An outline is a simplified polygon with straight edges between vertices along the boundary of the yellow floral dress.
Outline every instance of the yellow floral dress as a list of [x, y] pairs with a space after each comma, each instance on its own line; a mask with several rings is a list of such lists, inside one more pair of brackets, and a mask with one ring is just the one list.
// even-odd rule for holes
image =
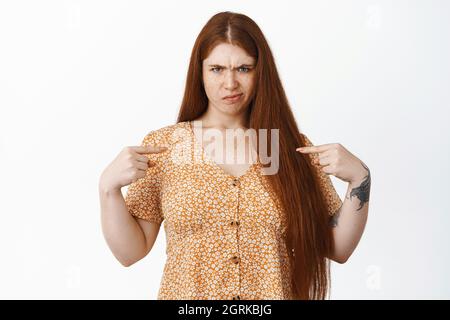
[[[287, 229], [286, 222], [279, 202], [270, 190], [266, 177], [260, 170], [262, 166], [259, 161], [254, 162], [242, 176], [236, 177], [227, 173], [208, 156], [201, 144], [195, 137], [191, 122], [184, 121], [152, 131], [145, 136], [141, 145], [166, 145], [169, 149], [162, 153], [147, 155], [150, 160], [156, 162], [156, 166], [149, 168], [145, 177], [129, 185], [125, 198], [125, 202], [129, 211], [133, 216], [159, 224], [163, 222], [166, 235], [166, 261], [157, 299], [189, 299], [262, 299], [291, 299], [290, 272], [288, 265], [288, 250], [285, 245], [284, 239]], [[319, 170], [322, 186], [325, 193], [330, 216], [343, 204], [328, 175]], [[304, 136], [309, 146], [313, 144]]]

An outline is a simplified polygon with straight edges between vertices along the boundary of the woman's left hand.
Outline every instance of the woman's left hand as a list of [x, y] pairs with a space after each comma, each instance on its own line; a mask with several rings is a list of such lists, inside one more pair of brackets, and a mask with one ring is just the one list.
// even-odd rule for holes
[[313, 153], [317, 153], [319, 157], [313, 157], [312, 163], [321, 167], [322, 171], [327, 174], [331, 174], [344, 181], [351, 183], [361, 182], [369, 174], [369, 170], [361, 160], [348, 151], [345, 147], [338, 143], [333, 143], [329, 144], [326, 144], [314, 146], [308, 146], [295, 149], [302, 153], [308, 154]]

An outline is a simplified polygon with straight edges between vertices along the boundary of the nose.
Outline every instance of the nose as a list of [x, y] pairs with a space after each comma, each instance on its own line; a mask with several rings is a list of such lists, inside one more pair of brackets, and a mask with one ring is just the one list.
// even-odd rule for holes
[[238, 83], [237, 82], [235, 76], [234, 71], [228, 71], [225, 76], [225, 81], [224, 79], [225, 84], [224, 84], [226, 89], [230, 90], [234, 90], [236, 88]]

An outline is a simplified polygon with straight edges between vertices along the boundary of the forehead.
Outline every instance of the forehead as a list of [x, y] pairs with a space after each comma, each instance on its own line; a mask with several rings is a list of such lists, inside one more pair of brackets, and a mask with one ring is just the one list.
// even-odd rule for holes
[[238, 46], [227, 43], [220, 43], [210, 52], [209, 56], [203, 61], [209, 63], [226, 65], [229, 64], [251, 64], [255, 61], [253, 57], [249, 56], [245, 50]]

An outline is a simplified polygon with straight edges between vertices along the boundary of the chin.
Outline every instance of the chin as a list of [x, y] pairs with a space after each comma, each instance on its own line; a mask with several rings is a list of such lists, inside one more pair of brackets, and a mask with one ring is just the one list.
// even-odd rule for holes
[[245, 108], [244, 109], [243, 104], [223, 104], [220, 109], [221, 109], [221, 111], [227, 114], [237, 115], [241, 113]]

